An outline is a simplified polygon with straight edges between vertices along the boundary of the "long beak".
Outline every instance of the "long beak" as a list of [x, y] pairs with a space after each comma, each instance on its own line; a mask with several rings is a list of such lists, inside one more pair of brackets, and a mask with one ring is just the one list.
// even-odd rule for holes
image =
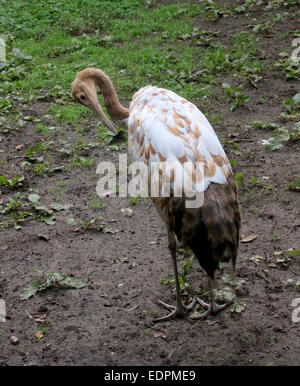
[[99, 116], [102, 123], [115, 135], [119, 134], [118, 133], [117, 130], [112, 122], [109, 120], [108, 119], [102, 109], [99, 103], [95, 103], [94, 105], [93, 103], [93, 109]]

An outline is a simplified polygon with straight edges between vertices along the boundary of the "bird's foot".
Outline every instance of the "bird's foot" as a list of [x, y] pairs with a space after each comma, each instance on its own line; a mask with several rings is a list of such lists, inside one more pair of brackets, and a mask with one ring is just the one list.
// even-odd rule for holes
[[[204, 312], [202, 313], [195, 313], [190, 316], [190, 319], [195, 320], [201, 319], [205, 319], [209, 314], [216, 314], [227, 307], [228, 306], [232, 304], [232, 302], [230, 302], [223, 304], [220, 305], [215, 302], [213, 302], [210, 304], [204, 303], [206, 302], [201, 301], [205, 306], [203, 304], [203, 306], [208, 309]], [[197, 301], [202, 305], [199, 301], [200, 300], [198, 297]]]
[[171, 313], [163, 317], [157, 318], [153, 320], [153, 322], [157, 322], [166, 321], [172, 319], [176, 317], [181, 317], [181, 318], [185, 317], [188, 313], [189, 311], [186, 306], [183, 305], [181, 301], [179, 304], [178, 302], [176, 307], [172, 305], [170, 305], [160, 300], [158, 300], [158, 304], [169, 310], [171, 310]]
[[199, 297], [195, 296], [192, 301], [192, 302], [185, 306], [182, 302], [178, 303], [176, 307], [172, 305], [166, 303], [160, 300], [158, 300], [158, 304], [171, 311], [173, 311], [171, 313], [163, 317], [155, 319], [154, 322], [158, 322], [168, 320], [177, 317], [185, 317], [194, 307], [196, 303], [198, 303], [203, 307], [207, 309], [211, 306], [210, 305], [201, 300]]
[[157, 322], [166, 321], [178, 317], [184, 318], [194, 307], [196, 303], [201, 304], [199, 305], [207, 310], [201, 314], [197, 312], [190, 316], [192, 320], [200, 319], [204, 319], [210, 314], [216, 314], [220, 311], [224, 309], [233, 302], [229, 302], [224, 304], [218, 304], [214, 301], [209, 304], [205, 302], [201, 299], [199, 297], [195, 296], [191, 302], [187, 305], [184, 305], [182, 302], [178, 303], [176, 307], [172, 305], [166, 303], [158, 299], [158, 304], [171, 311], [168, 315], [158, 318], [154, 319], [153, 322]]

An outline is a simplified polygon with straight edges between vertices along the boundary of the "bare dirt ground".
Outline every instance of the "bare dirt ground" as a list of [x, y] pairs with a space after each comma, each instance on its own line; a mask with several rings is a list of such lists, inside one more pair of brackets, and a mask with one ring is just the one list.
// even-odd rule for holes
[[[80, 229], [65, 222], [66, 213], [57, 211], [55, 225], [49, 226], [36, 220], [30, 220], [22, 229], [6, 228], [0, 232], [1, 267], [0, 272], [0, 295], [7, 303], [7, 322], [0, 324], [0, 364], [5, 365], [300, 365], [300, 323], [293, 323], [291, 302], [300, 295], [295, 286], [286, 284], [287, 279], [299, 280], [299, 256], [282, 263], [277, 262], [274, 252], [300, 248], [300, 193], [288, 190], [288, 186], [299, 173], [300, 162], [299, 143], [288, 143], [278, 152], [267, 152], [259, 140], [271, 137], [271, 132], [251, 129], [248, 125], [257, 120], [279, 123], [278, 115], [283, 111], [282, 99], [294, 96], [299, 85], [296, 81], [287, 82], [266, 69], [261, 83], [257, 89], [245, 85], [245, 89], [252, 98], [247, 107], [230, 112], [230, 105], [219, 104], [207, 107], [211, 115], [218, 114], [222, 119], [214, 127], [230, 159], [236, 158], [236, 151], [240, 152], [237, 171], [244, 173], [245, 183], [240, 189], [240, 199], [243, 216], [243, 236], [257, 235], [251, 243], [241, 243], [237, 268], [238, 278], [246, 280], [238, 295], [238, 300], [246, 305], [244, 312], [236, 313], [226, 310], [203, 321], [175, 320], [154, 325], [153, 318], [166, 312], [156, 304], [158, 299], [174, 303], [173, 285], [162, 286], [161, 280], [172, 275], [171, 259], [167, 247], [166, 229], [162, 226], [150, 199], [138, 200], [135, 206], [130, 206], [128, 199], [110, 198], [103, 200], [103, 208], [96, 211], [89, 206], [90, 197], [95, 195], [95, 169], [63, 171], [44, 176], [27, 174], [25, 180], [37, 186], [45, 204], [53, 202], [53, 188], [63, 179], [62, 201], [73, 204], [68, 217], [91, 218], [97, 215], [102, 216], [105, 226], [118, 232], [104, 233], [96, 230]], [[19, 295], [22, 288], [34, 277], [33, 268], [40, 268], [47, 272], [62, 272], [85, 278], [90, 283], [84, 288], [75, 290], [52, 289], [38, 294], [26, 301], [20, 300]], [[297, 29], [297, 20], [283, 22], [277, 31], [261, 40], [260, 47], [266, 54], [265, 65], [275, 60], [284, 48], [290, 49], [291, 33]], [[16, 145], [34, 144], [37, 138], [31, 122], [27, 122], [20, 132], [3, 136], [4, 145], [9, 149], [10, 163], [3, 166], [8, 171], [18, 169], [24, 150], [15, 150]], [[244, 16], [222, 18], [216, 22], [193, 20], [200, 28], [221, 31], [223, 43], [247, 21]], [[206, 292], [206, 275], [195, 260], [187, 278], [192, 291]], [[96, 164], [103, 160], [117, 160], [117, 153], [112, 153], [104, 146], [89, 151], [96, 159]], [[42, 116], [51, 102], [37, 102], [28, 107], [27, 115]], [[47, 328], [42, 339], [37, 339], [34, 334], [40, 327], [36, 316], [42, 316]], [[53, 148], [50, 153], [59, 166], [62, 162], [62, 155]], [[95, 120], [90, 121], [90, 131], [86, 136], [87, 142], [94, 137]], [[249, 183], [251, 175], [257, 177], [263, 184], [255, 187]], [[121, 213], [121, 209], [129, 207], [134, 211], [131, 219]], [[223, 273], [230, 270], [225, 266], [218, 274], [220, 286], [224, 285], [221, 279]], [[65, 138], [71, 141], [74, 133], [66, 127]], [[19, 345], [12, 345], [9, 338], [13, 335], [19, 339]], [[3, 188], [2, 202], [9, 194], [8, 188]], [[249, 258], [256, 255], [263, 257], [257, 263]], [[179, 263], [182, 267], [186, 259], [179, 254]], [[48, 240], [39, 238], [39, 234], [46, 235]], [[287, 38], [281, 40], [279, 35], [285, 33]], [[257, 103], [263, 96], [264, 104]]]

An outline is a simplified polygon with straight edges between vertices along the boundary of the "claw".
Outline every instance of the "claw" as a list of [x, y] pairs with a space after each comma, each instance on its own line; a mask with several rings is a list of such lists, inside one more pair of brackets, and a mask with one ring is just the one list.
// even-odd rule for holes
[[232, 301], [229, 302], [224, 304], [219, 305], [215, 302], [213, 303], [212, 312], [214, 314], [215, 314], [224, 309], [228, 306], [232, 304]]

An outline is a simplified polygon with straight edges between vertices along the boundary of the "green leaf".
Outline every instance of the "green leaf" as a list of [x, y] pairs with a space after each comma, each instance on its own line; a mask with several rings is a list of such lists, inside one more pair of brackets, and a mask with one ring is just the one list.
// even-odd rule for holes
[[290, 249], [286, 252], [288, 252], [288, 256], [293, 257], [295, 257], [300, 256], [300, 250], [296, 249]]
[[77, 221], [73, 218], [68, 218], [67, 220], [66, 218], [66, 223], [73, 226], [76, 225], [77, 225]]
[[288, 111], [290, 111], [292, 108], [292, 100], [293, 99], [288, 98], [284, 99], [283, 104]]
[[226, 90], [226, 91], [229, 96], [232, 95], [233, 91], [232, 86], [231, 88], [230, 84], [224, 82], [223, 84], [222, 82], [222, 88]]
[[269, 150], [274, 151], [279, 149], [282, 148], [283, 145], [291, 139], [291, 134], [285, 127], [281, 127], [274, 131], [273, 137], [269, 139], [268, 143], [266, 146], [266, 150], [271, 151]]
[[232, 168], [236, 168], [238, 166], [238, 162], [236, 160], [232, 159], [229, 161]]
[[246, 304], [244, 303], [237, 303], [235, 304], [234, 304], [230, 306], [230, 310], [231, 312], [240, 313], [246, 308]]
[[37, 282], [36, 279], [23, 288], [20, 294], [20, 299], [24, 300], [28, 299], [39, 291], [40, 292], [44, 291], [52, 287], [57, 287], [57, 285], [65, 286], [69, 288], [74, 288], [79, 289], [85, 287], [86, 283], [83, 278], [74, 278], [70, 276], [65, 274], [55, 273], [47, 273], [37, 269], [33, 270], [41, 277]]
[[299, 103], [300, 105], [300, 93], [298, 93], [292, 98], [294, 103], [298, 105]]
[[18, 175], [14, 177], [13, 178], [8, 180], [9, 185], [13, 188], [14, 187], [17, 185], [18, 186], [22, 186], [22, 184], [25, 178], [23, 177], [25, 176], [18, 176]]
[[50, 215], [53, 213], [53, 210], [50, 209], [44, 205], [39, 205], [35, 206], [35, 209], [39, 212], [43, 214]]
[[241, 187], [244, 183], [244, 177], [243, 173], [240, 172], [236, 173], [235, 178], [235, 179], [239, 187]]
[[69, 204], [53, 203], [49, 206], [54, 210], [57, 211], [66, 210], [70, 209], [71, 205]]
[[34, 204], [37, 204], [40, 200], [40, 196], [38, 194], [32, 193], [28, 195], [28, 200]]
[[255, 129], [267, 130], [268, 129], [274, 130], [278, 128], [280, 126], [274, 123], [270, 123], [259, 121], [255, 121], [252, 123], [252, 127]]
[[5, 176], [1, 175], [0, 176], [0, 185], [6, 186], [7, 184], [8, 186], [8, 181]]
[[236, 296], [231, 287], [224, 287], [224, 288], [216, 292], [216, 297], [221, 301], [231, 302], [232, 301], [236, 298]]
[[67, 286], [67, 287], [79, 289], [85, 287], [86, 285], [86, 284], [83, 278], [74, 278], [68, 275], [57, 273], [53, 273], [52, 276], [56, 279], [59, 284]]
[[56, 223], [55, 217], [53, 216], [49, 216], [51, 217], [44, 217], [43, 220], [47, 225], [55, 225]]
[[76, 278], [68, 277], [64, 280], [64, 284], [65, 284], [71, 287], [78, 289], [84, 288], [86, 285], [86, 283], [83, 278]]
[[289, 185], [289, 190], [296, 191], [300, 191], [300, 178], [295, 178], [293, 182]]
[[21, 290], [20, 297], [21, 300], [26, 300], [35, 295], [39, 288], [39, 283], [35, 280], [32, 281], [32, 282], [27, 285]]
[[231, 277], [228, 273], [224, 273], [222, 277], [223, 282], [226, 283], [226, 284], [231, 283]]

